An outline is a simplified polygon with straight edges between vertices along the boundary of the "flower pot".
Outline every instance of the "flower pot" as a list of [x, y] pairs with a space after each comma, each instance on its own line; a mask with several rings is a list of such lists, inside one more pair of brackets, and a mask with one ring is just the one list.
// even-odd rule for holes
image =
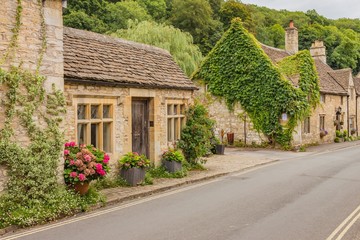
[[145, 177], [145, 169], [143, 168], [131, 168], [127, 169], [121, 169], [120, 174], [121, 177], [126, 180], [127, 183], [132, 186], [137, 186], [135, 185], [139, 184], [144, 181]]
[[88, 192], [89, 188], [89, 182], [81, 182], [83, 183], [78, 183], [74, 184], [74, 188], [75, 192], [79, 193], [80, 195], [84, 195]]
[[216, 150], [216, 154], [220, 155], [224, 155], [225, 145], [217, 145], [215, 146]]
[[171, 161], [165, 161], [167, 160], [163, 161], [164, 166], [168, 172], [173, 173], [181, 170], [182, 168], [182, 164], [181, 162]]
[[229, 145], [233, 145], [234, 143], [234, 133], [227, 133], [227, 140]]

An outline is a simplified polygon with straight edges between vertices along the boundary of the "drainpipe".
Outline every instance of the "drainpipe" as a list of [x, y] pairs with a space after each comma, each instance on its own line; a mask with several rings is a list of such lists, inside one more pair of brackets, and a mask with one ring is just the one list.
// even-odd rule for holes
[[350, 135], [350, 133], [349, 129], [350, 131], [349, 126], [349, 96], [347, 96], [347, 130], [348, 132], [347, 137], [351, 136]]
[[246, 145], [247, 137], [246, 134], [247, 136], [246, 127], [246, 120], [247, 116], [245, 114], [244, 121], [244, 144]]

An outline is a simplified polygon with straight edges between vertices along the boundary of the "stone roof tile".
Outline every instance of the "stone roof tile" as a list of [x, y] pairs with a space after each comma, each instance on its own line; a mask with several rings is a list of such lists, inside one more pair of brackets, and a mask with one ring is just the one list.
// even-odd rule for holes
[[151, 88], [197, 89], [190, 79], [186, 76], [175, 62], [168, 51], [155, 47], [86, 31], [69, 28], [64, 27], [64, 73], [65, 81], [70, 81], [88, 83], [101, 84], [124, 85], [136, 87]]

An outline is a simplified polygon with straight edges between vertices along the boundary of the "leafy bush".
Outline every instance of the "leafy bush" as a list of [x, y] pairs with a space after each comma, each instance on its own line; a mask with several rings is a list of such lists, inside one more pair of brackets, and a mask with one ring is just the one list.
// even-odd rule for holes
[[162, 160], [165, 161], [173, 161], [181, 163], [185, 161], [185, 159], [182, 153], [178, 150], [173, 149], [169, 149], [169, 150], [164, 152], [162, 155]]
[[150, 160], [145, 157], [147, 156], [143, 155], [140, 155], [136, 152], [130, 152], [125, 155], [119, 160], [119, 165], [120, 163], [121, 168], [125, 169], [129, 169], [135, 167], [139, 168], [143, 168], [150, 167]]
[[334, 141], [335, 143], [339, 143], [340, 142], [340, 138], [339, 137], [335, 137]]
[[197, 101], [194, 105], [190, 106], [186, 113], [187, 122], [184, 128], [181, 133], [181, 138], [178, 144], [179, 148], [181, 148], [187, 161], [191, 163], [197, 162], [201, 156], [205, 156], [209, 152], [211, 148], [211, 144], [210, 140], [212, 136], [212, 129], [214, 125], [214, 121], [208, 118], [208, 112], [206, 108]]
[[148, 169], [150, 170], [146, 173], [149, 173], [151, 177], [156, 178], [182, 178], [188, 175], [188, 170], [186, 166], [183, 166], [181, 170], [173, 173], [169, 173], [168, 170], [167, 172], [164, 166], [159, 166], [161, 167], [154, 168]]

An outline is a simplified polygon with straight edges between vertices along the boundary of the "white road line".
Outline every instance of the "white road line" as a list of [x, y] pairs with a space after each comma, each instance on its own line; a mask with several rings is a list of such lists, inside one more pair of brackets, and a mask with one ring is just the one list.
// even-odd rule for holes
[[[360, 204], [343, 222], [338, 226], [326, 240], [331, 240], [339, 233], [341, 229], [343, 229], [346, 224], [357, 214], [355, 213], [358, 213], [360, 209]], [[352, 222], [348, 223], [351, 224], [351, 223]], [[343, 230], [342, 234], [344, 232]], [[337, 240], [339, 239], [338, 237]]]
[[[216, 182], [221, 181], [221, 177], [217, 179], [201, 183], [176, 190], [169, 192], [164, 193], [151, 197], [146, 197], [146, 199], [142, 199], [132, 203], [128, 203], [120, 206], [105, 210], [100, 211], [86, 215], [81, 217], [77, 217], [73, 219], [63, 221], [59, 223], [55, 223], [50, 225], [41, 227], [21, 233], [15, 234], [4, 238], [0, 238], [2, 240], [11, 240], [30, 235], [55, 228], [63, 226], [69, 224], [84, 220], [103, 215], [109, 213], [117, 211], [147, 202], [164, 197], [172, 195], [178, 193], [186, 191], [199, 187]], [[251, 172], [268, 166], [277, 163], [276, 161], [275, 163], [264, 165], [247, 170], [237, 174], [233, 174], [233, 176], [237, 176], [246, 174]]]
[[339, 235], [336, 239], [337, 240], [341, 240], [344, 236], [354, 224], [360, 217], [360, 213], [358, 213], [356, 217], [353, 218], [353, 219], [346, 227]]

